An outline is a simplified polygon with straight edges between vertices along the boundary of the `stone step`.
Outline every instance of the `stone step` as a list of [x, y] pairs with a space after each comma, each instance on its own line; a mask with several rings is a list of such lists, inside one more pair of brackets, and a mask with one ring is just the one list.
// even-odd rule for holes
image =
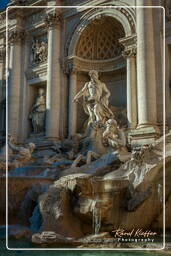
[[36, 146], [36, 150], [42, 150], [52, 148], [50, 147], [54, 146], [54, 142], [51, 140], [49, 140], [45, 137], [34, 137], [32, 136], [25, 142], [29, 143], [31, 142], [35, 144]]

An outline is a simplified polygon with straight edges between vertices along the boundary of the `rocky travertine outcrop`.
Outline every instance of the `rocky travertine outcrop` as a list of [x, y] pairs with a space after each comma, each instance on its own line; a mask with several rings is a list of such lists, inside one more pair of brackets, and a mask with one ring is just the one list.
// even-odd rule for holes
[[[77, 173], [69, 175], [68, 171], [62, 172], [63, 177], [56, 181], [50, 187], [48, 192], [39, 197], [39, 205], [43, 220], [41, 231], [52, 231], [64, 237], [74, 238], [72, 239], [83, 237], [88, 234], [105, 231], [111, 231], [115, 228], [122, 227], [127, 230], [134, 228], [140, 228], [158, 227], [154, 225], [155, 220], [159, 222], [163, 204], [163, 141], [161, 137], [153, 146], [141, 148], [138, 152], [133, 152], [131, 159], [120, 166], [117, 170], [111, 171], [109, 167], [111, 163], [104, 166], [102, 174], [98, 173], [96, 169], [91, 168], [91, 171], [86, 173], [86, 169], [83, 165], [81, 168], [77, 167]], [[171, 174], [170, 170], [171, 154], [171, 134], [166, 135], [166, 154], [165, 159], [166, 163], [166, 198], [169, 200], [171, 193]], [[38, 238], [41, 240], [41, 233]], [[104, 175], [105, 170], [107, 174]], [[33, 239], [33, 242], [37, 240]]]
[[41, 229], [45, 231], [53, 231], [58, 233], [61, 235], [71, 237], [79, 237], [83, 236], [83, 234], [81, 228], [81, 223], [78, 218], [75, 217], [72, 210], [71, 200], [72, 200], [71, 194], [69, 188], [57, 182], [56, 182], [49, 188], [48, 193], [43, 194], [40, 198], [39, 203], [40, 211], [42, 215], [43, 221]]
[[[29, 219], [32, 215], [32, 210], [33, 212], [34, 208], [38, 202], [38, 196], [44, 192], [45, 191], [44, 187], [48, 187], [55, 180], [51, 178], [35, 177], [9, 177], [8, 180], [8, 208], [9, 224], [16, 224], [20, 223], [23, 225], [28, 225], [29, 221]], [[1, 200], [0, 209], [0, 224], [3, 225], [5, 224], [6, 197], [5, 192], [6, 194], [6, 177], [0, 177], [0, 196]]]

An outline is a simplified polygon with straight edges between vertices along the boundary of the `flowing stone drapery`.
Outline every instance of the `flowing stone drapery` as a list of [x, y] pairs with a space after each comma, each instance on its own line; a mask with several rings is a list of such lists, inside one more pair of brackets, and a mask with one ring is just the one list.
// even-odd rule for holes
[[[138, 105], [138, 127], [140, 128], [142, 127], [155, 126], [157, 121], [157, 113], [156, 90], [156, 82], [155, 63], [155, 59], [154, 36], [154, 32], [153, 21], [152, 8], [137, 8], [137, 76], [138, 84], [137, 82]], [[147, 1], [143, 0], [138, 1], [138, 5], [144, 7], [147, 3]], [[149, 0], [148, 4], [150, 5], [151, 3]]]
[[76, 133], [77, 123], [77, 104], [73, 102], [74, 97], [77, 91], [77, 70], [74, 68], [72, 68], [69, 73], [69, 136], [74, 135]]
[[48, 55], [47, 68], [48, 66], [47, 73], [47, 81], [46, 104], [46, 136], [49, 138], [59, 138], [60, 136], [60, 118], [61, 90], [61, 78], [60, 80], [61, 72], [60, 57], [61, 49], [60, 45], [61, 31], [61, 16], [56, 14], [57, 13], [49, 13], [46, 18], [45, 21], [46, 26], [47, 24], [48, 30]]
[[8, 95], [8, 132], [13, 135], [16, 139], [18, 139], [19, 133], [19, 121], [20, 101], [20, 94], [21, 74], [21, 58], [22, 50], [21, 46], [24, 35], [23, 31], [14, 30], [9, 33], [10, 54], [9, 67], [9, 74]]
[[123, 56], [126, 58], [127, 62], [127, 111], [128, 127], [131, 128], [136, 128], [137, 124], [137, 84], [136, 65], [136, 48], [131, 48], [133, 49], [126, 50], [123, 52]]

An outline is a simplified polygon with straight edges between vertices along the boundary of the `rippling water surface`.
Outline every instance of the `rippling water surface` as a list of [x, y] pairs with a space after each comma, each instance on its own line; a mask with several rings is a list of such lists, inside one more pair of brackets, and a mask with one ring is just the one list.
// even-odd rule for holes
[[9, 242], [9, 246], [13, 248], [26, 248], [27, 246], [28, 250], [24, 251], [20, 250], [12, 251], [7, 250], [5, 246], [5, 242], [4, 240], [2, 241], [1, 239], [0, 250], [0, 256], [49, 256], [163, 256], [164, 254], [159, 252], [155, 252], [137, 251], [110, 251], [83, 251], [75, 251], [71, 249], [72, 250], [66, 251], [67, 250], [61, 251], [47, 251], [45, 247], [44, 250], [40, 251], [29, 250], [29, 247], [33, 249], [33, 244], [28, 242], [29, 241], [11, 240]]

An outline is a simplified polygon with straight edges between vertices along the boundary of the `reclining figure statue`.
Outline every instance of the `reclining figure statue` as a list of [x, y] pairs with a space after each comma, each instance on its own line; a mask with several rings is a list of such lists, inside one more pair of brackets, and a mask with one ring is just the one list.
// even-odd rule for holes
[[[29, 161], [32, 157], [32, 154], [35, 148], [35, 144], [33, 143], [28, 143], [25, 147], [23, 146], [17, 146], [14, 139], [10, 134], [8, 137], [8, 165], [9, 169], [14, 168], [16, 168], [20, 166], [25, 162]], [[5, 154], [6, 148], [6, 144], [0, 155], [0, 169], [5, 170], [6, 168], [6, 152]]]

